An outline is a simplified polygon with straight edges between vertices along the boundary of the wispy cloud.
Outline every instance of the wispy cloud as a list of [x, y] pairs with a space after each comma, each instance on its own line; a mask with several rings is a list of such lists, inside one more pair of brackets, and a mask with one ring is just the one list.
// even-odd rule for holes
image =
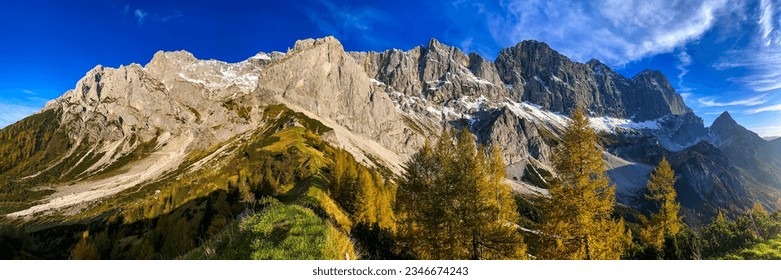
[[729, 0], [708, 0], [697, 3], [687, 0], [616, 0], [598, 1], [532, 0], [509, 0], [502, 3], [503, 12], [487, 12], [489, 30], [496, 41], [501, 45], [510, 45], [526, 39], [535, 39], [544, 41], [571, 58], [580, 61], [597, 58], [613, 65], [620, 65], [656, 54], [667, 53], [698, 39], [713, 26], [718, 17], [730, 9]]
[[716, 107], [739, 106], [754, 106], [761, 105], [767, 102], [765, 94], [745, 99], [732, 101], [728, 102], [716, 102], [714, 98], [708, 97], [704, 98], [700, 98], [697, 100], [702, 107]]
[[749, 25], [742, 33], [748, 35], [748, 44], [744, 47], [727, 51], [713, 66], [717, 69], [722, 70], [735, 68], [744, 69], [746, 74], [729, 79], [756, 92], [763, 92], [781, 89], [781, 34], [779, 30], [781, 22], [777, 16], [781, 10], [781, 6], [778, 1], [768, 0], [760, 0], [758, 8], [751, 11], [750, 20], [754, 20], [753, 25]]
[[139, 24], [143, 24], [144, 23], [144, 19], [147, 17], [148, 13], [141, 9], [137, 9], [134, 11], [134, 15], [137, 19]]
[[319, 5], [314, 6], [310, 5], [300, 5], [296, 7], [306, 14], [307, 18], [321, 31], [326, 34], [335, 36], [341, 39], [345, 37], [356, 37], [370, 44], [374, 44], [384, 40], [381, 34], [376, 34], [372, 32], [378, 23], [386, 23], [390, 20], [388, 15], [380, 10], [370, 6], [364, 6], [356, 7], [336, 4], [326, 0], [321, 0]]
[[180, 11], [175, 11], [173, 14], [165, 16], [159, 17], [156, 16], [156, 18], [163, 22], [167, 22], [169, 20], [176, 18], [182, 17], [184, 15], [179, 12]]
[[775, 11], [774, 3], [770, 0], [761, 0], [760, 5], [760, 14], [758, 22], [760, 29], [760, 35], [762, 42], [764, 46], [770, 46], [775, 40], [773, 33], [775, 33], [773, 24]]
[[[135, 17], [139, 25], [143, 25], [146, 22], [155, 21], [166, 22], [172, 19], [178, 18], [183, 16], [182, 12], [176, 11], [168, 15], [161, 15], [156, 13], [150, 12], [140, 8], [136, 8], [138, 9], [133, 10], [132, 16]], [[131, 11], [131, 6], [127, 4], [123, 8], [122, 12], [126, 15]]]
[[733, 77], [728, 80], [735, 82], [757, 92], [763, 92], [781, 89], [781, 45], [764, 46], [762, 42], [756, 41], [754, 46], [750, 46], [745, 49], [729, 51], [725, 53], [721, 60], [714, 64], [715, 68], [721, 70], [733, 68], [741, 68], [747, 70], [745, 75]]
[[21, 91], [26, 94], [29, 95], [37, 95], [37, 93], [31, 90], [27, 89], [22, 89]]
[[762, 107], [751, 109], [746, 111], [746, 113], [751, 114], [755, 114], [763, 112], [780, 111], [781, 111], [781, 104], [778, 104], [774, 105]]
[[22, 119], [38, 111], [40, 109], [34, 107], [18, 105], [14, 104], [0, 103], [0, 128], [5, 127]]
[[474, 39], [473, 37], [469, 37], [461, 41], [459, 45], [461, 50], [466, 53], [469, 53], [471, 50]]
[[687, 75], [689, 71], [688, 67], [693, 64], [693, 59], [685, 50], [681, 50], [676, 56], [678, 62], [676, 65], [676, 69], [679, 70], [679, 74], [677, 75], [678, 81], [677, 85], [679, 93], [686, 99], [690, 94], [689, 92], [694, 89], [688, 87], [684, 85], [684, 79], [685, 75]]

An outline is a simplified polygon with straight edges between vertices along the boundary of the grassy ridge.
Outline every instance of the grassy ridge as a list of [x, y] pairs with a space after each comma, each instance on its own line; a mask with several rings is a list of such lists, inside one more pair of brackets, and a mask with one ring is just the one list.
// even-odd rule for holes
[[250, 215], [244, 219], [234, 222], [222, 232], [198, 248], [183, 256], [184, 259], [252, 259], [261, 260], [265, 259], [280, 260], [299, 259], [303, 260], [326, 259], [343, 259], [348, 256], [356, 256], [348, 237], [328, 223], [320, 218], [310, 209], [296, 205], [286, 205], [272, 199], [267, 199], [268, 204], [259, 213]]
[[727, 255], [722, 259], [731, 260], [781, 260], [781, 236], [777, 236], [776, 238], [768, 240], [764, 242], [756, 244], [749, 248], [741, 250], [739, 252]]
[[[328, 172], [335, 150], [321, 140], [319, 134], [331, 130], [321, 123], [279, 105], [264, 108], [265, 123], [248, 137], [237, 137], [203, 151], [193, 152], [177, 170], [167, 173], [158, 181], [126, 190], [117, 195], [92, 202], [74, 216], [45, 216], [29, 222], [0, 220], [0, 246], [4, 250], [3, 258], [54, 259], [72, 258], [83, 259], [141, 259], [176, 258], [188, 252], [195, 252], [226, 239], [223, 235], [234, 236], [245, 233], [255, 236], [274, 236], [278, 242], [255, 243], [242, 239], [230, 239], [232, 244], [245, 244], [241, 252], [228, 250], [219, 254], [219, 258], [238, 259], [254, 257], [247, 250], [263, 248], [264, 253], [254, 254], [255, 258], [355, 258], [353, 245], [348, 236], [354, 222], [328, 194], [328, 180], [323, 172]], [[90, 162], [100, 156], [78, 146], [74, 153], [78, 157], [68, 158], [64, 162], [72, 162], [69, 174], [74, 175], [83, 171], [83, 164], [75, 164], [80, 158]], [[229, 155], [220, 159], [219, 164], [193, 169], [192, 164], [219, 149]], [[154, 147], [155, 141], [139, 144], [137, 151], [120, 159], [124, 164], [144, 157], [148, 147]], [[281, 202], [270, 208], [261, 210], [255, 200], [262, 197], [274, 197]], [[106, 176], [121, 171], [122, 165], [115, 164], [96, 176]], [[199, 258], [211, 258], [215, 256], [202, 250]], [[258, 211], [258, 216], [250, 220], [246, 214]], [[283, 231], [290, 235], [278, 235]], [[29, 205], [16, 205], [21, 208]]]

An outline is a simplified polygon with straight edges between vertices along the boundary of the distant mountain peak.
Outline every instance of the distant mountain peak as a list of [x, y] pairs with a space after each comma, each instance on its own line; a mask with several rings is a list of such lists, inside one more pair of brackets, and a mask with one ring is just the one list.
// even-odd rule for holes
[[321, 45], [326, 45], [336, 47], [343, 51], [343, 46], [339, 40], [332, 36], [326, 36], [326, 37], [315, 39], [307, 39], [297, 40], [294, 45], [291, 51], [300, 51], [312, 48]]
[[666, 77], [661, 71], [653, 69], [644, 69], [644, 70], [640, 72], [633, 77], [632, 76], [632, 80], [651, 79], [668, 84], [670, 84], [669, 83]]
[[184, 50], [172, 51], [165, 51], [161, 50], [156, 52], [150, 62], [151, 63], [166, 63], [170, 61], [185, 62], [193, 62], [198, 60], [193, 54], [189, 52]]
[[440, 41], [435, 38], [430, 38], [427, 44], [427, 48], [429, 49], [438, 47], [439, 46], [443, 45]]
[[592, 67], [603, 66], [608, 66], [599, 60], [595, 58], [593, 58], [586, 62], [586, 64]]
[[523, 46], [532, 46], [548, 48], [550, 49], [551, 47], [546, 43], [541, 41], [530, 39], [532, 40], [525, 40], [519, 43], [518, 45]]
[[732, 117], [729, 112], [725, 111], [714, 121], [710, 128], [711, 135], [714, 139], [717, 146], [722, 147], [726, 145], [732, 145], [736, 143], [744, 148], [748, 146], [764, 146], [766, 141], [762, 139], [759, 135], [754, 132], [747, 129], [735, 121]]
[[739, 126], [739, 125], [732, 117], [728, 111], [724, 111], [714, 122], [712, 126], [713, 127], [725, 127], [729, 126], [730, 127]]

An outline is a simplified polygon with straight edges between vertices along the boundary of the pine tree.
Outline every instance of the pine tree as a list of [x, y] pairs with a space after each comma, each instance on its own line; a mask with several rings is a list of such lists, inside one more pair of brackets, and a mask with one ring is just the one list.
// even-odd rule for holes
[[460, 133], [454, 146], [451, 132], [446, 129], [433, 149], [428, 143], [412, 157], [399, 184], [396, 201], [396, 212], [399, 222], [398, 229], [401, 243], [419, 259], [524, 259], [526, 247], [520, 234], [516, 228], [518, 218], [508, 185], [503, 183], [504, 177], [503, 159], [495, 152], [489, 155], [483, 149], [476, 147], [473, 135], [466, 129]]
[[681, 229], [681, 218], [679, 215], [680, 206], [676, 199], [676, 192], [674, 188], [675, 179], [675, 175], [668, 161], [664, 157], [659, 164], [650, 175], [647, 187], [650, 195], [645, 195], [645, 198], [655, 203], [659, 209], [657, 213], [652, 214], [649, 223], [647, 223], [641, 234], [644, 240], [658, 249], [663, 249], [666, 236], [676, 236]]
[[571, 116], [572, 122], [563, 135], [562, 144], [554, 157], [554, 163], [558, 176], [551, 185], [549, 192], [551, 197], [546, 204], [542, 227], [544, 246], [539, 256], [546, 259], [620, 259], [631, 241], [631, 236], [625, 228], [623, 220], [612, 219], [615, 197], [615, 192], [606, 175], [606, 167], [601, 151], [597, 145], [597, 136], [595, 131], [590, 128], [588, 119], [582, 109], [576, 109]]

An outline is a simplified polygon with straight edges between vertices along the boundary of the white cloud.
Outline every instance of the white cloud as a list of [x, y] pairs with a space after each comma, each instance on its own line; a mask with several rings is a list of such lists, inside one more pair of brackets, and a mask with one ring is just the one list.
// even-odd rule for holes
[[359, 38], [370, 45], [385, 44], [384, 34], [378, 33], [374, 31], [377, 25], [382, 24], [393, 24], [393, 20], [386, 12], [368, 5], [360, 5], [352, 6], [338, 2], [335, 3], [328, 0], [320, 0], [318, 6], [325, 9], [326, 12], [312, 7], [312, 5], [297, 5], [296, 7], [303, 12], [311, 22], [315, 24], [318, 29], [328, 35], [332, 35], [340, 39], [355, 36]]
[[460, 42], [460, 49], [465, 53], [470, 53], [474, 38], [472, 37], [470, 37], [465, 39]]
[[[684, 76], [689, 72], [688, 68], [693, 62], [692, 58], [685, 50], [681, 50], [676, 56], [679, 61], [676, 65], [676, 69], [679, 70], [679, 74], [677, 75], [678, 81], [677, 86], [678, 84], [678, 90], [682, 94], [684, 100], [691, 94], [687, 93], [694, 89], [692, 89], [684, 85]], [[686, 94], [686, 96], [683, 95]]]
[[542, 40], [576, 61], [585, 61], [591, 58], [597, 58], [609, 64], [620, 65], [657, 54], [670, 52], [679, 47], [696, 40], [712, 27], [717, 18], [730, 10], [729, 0], [708, 0], [697, 3], [687, 0], [616, 0], [598, 1], [532, 0], [511, 0], [501, 3], [505, 13], [487, 13], [489, 30], [496, 41], [501, 45], [511, 45], [526, 39]]
[[732, 101], [728, 102], [716, 102], [714, 98], [699, 98], [698, 101], [702, 107], [715, 107], [738, 106], [754, 106], [761, 105], [767, 102], [765, 99], [766, 95], [761, 95], [745, 99]]
[[748, 43], [745, 47], [728, 51], [712, 66], [717, 69], [722, 70], [734, 68], [744, 69], [747, 74], [729, 79], [756, 92], [763, 92], [781, 89], [781, 34], [779, 30], [781, 23], [776, 15], [781, 11], [781, 7], [778, 0], [760, 0], [758, 8], [753, 11], [749, 18], [754, 20], [753, 25], [749, 27], [757, 30], [751, 33], [752, 29], [740, 31], [747, 36]]
[[[182, 12], [176, 11], [168, 15], [161, 15], [157, 13], [152, 12], [148, 12], [142, 9], [134, 9], [133, 15], [137, 20], [139, 25], [141, 25], [145, 22], [153, 22], [155, 21], [166, 22], [172, 19], [178, 18], [183, 16]], [[130, 6], [126, 4], [123, 13], [128, 14]]]
[[714, 64], [715, 68], [721, 70], [733, 68], [742, 68], [747, 70], [747, 74], [729, 79], [730, 81], [735, 82], [757, 92], [764, 92], [777, 89], [781, 89], [781, 45], [777, 44], [772, 44], [766, 47], [762, 41], [756, 40], [753, 45], [741, 50], [735, 50], [727, 52], [718, 62]]
[[774, 13], [775, 13], [772, 1], [770, 0], [761, 0], [760, 5], [760, 17], [758, 23], [760, 30], [760, 35], [762, 39], [765, 46], [771, 46], [773, 39], [771, 36], [774, 30], [773, 21]]
[[28, 95], [37, 95], [37, 93], [31, 90], [27, 89], [22, 89], [22, 92]]
[[22, 119], [38, 111], [39, 108], [12, 104], [0, 103], [0, 128], [5, 127]]
[[134, 12], [135, 17], [138, 19], [138, 23], [141, 24], [143, 24], [145, 18], [147, 17], [148, 13], [144, 11], [141, 9], [136, 9]]
[[778, 104], [774, 105], [768, 106], [752, 109], [745, 111], [749, 114], [755, 114], [763, 112], [780, 111], [781, 111], [781, 104]]
[[159, 17], [155, 17], [159, 20], [163, 22], [168, 22], [166, 21], [176, 18], [184, 16], [178, 11], [177, 11], [172, 14], [167, 16]]

